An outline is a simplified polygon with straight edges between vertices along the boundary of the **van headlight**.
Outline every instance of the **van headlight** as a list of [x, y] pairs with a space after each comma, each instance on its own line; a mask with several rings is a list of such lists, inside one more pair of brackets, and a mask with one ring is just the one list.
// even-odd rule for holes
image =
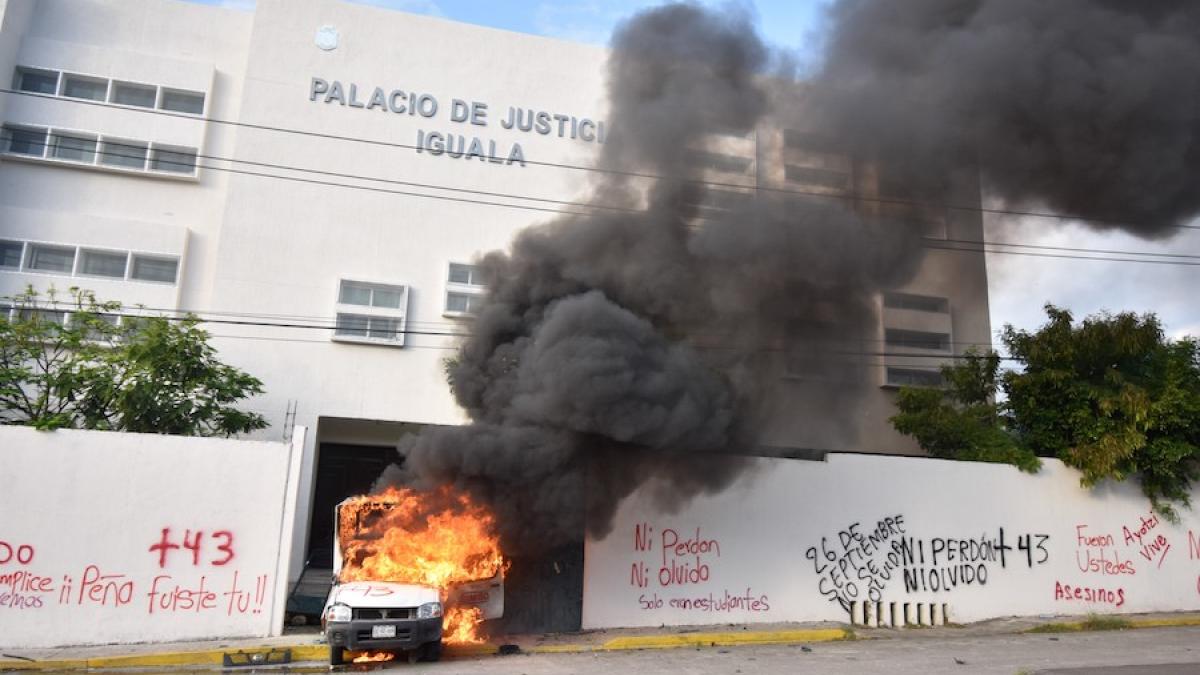
[[443, 605], [439, 602], [431, 602], [420, 605], [418, 609], [417, 616], [420, 619], [436, 618], [443, 616]]
[[346, 604], [337, 603], [330, 606], [327, 611], [326, 616], [326, 621], [337, 622], [347, 622], [352, 620], [352, 609]]

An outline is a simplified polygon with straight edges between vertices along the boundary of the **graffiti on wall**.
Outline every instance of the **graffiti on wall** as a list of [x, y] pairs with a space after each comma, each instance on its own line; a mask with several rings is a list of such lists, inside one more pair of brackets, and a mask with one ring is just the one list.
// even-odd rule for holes
[[996, 571], [1006, 569], [1011, 565], [1023, 565], [1030, 568], [1046, 564], [1050, 558], [1048, 534], [1030, 532], [1013, 535], [1003, 527], [974, 536], [945, 536], [923, 537], [910, 534], [903, 513], [884, 517], [866, 527], [860, 522], [855, 522], [839, 531], [834, 537], [824, 537], [804, 552], [818, 577], [817, 590], [823, 597], [849, 611], [853, 603], [859, 601], [881, 602], [886, 589], [894, 593], [946, 593], [960, 587], [986, 585]]
[[151, 567], [157, 572], [136, 574], [129, 570], [93, 562], [84, 562], [71, 569], [51, 571], [39, 566], [37, 545], [32, 542], [10, 542], [0, 538], [0, 609], [34, 611], [53, 606], [85, 607], [143, 612], [149, 615], [219, 613], [229, 616], [263, 613], [268, 597], [270, 574], [249, 572], [236, 567], [235, 535], [231, 530], [207, 531], [164, 527], [146, 538], [150, 542], [145, 550], [148, 559], [129, 566], [141, 570]]
[[704, 533], [701, 527], [679, 529], [643, 522], [634, 525], [632, 551], [634, 558], [630, 567], [629, 584], [640, 592], [637, 602], [640, 610], [651, 611], [667, 608], [697, 614], [717, 614], [735, 612], [763, 613], [770, 610], [770, 598], [751, 586], [714, 589], [708, 584], [721, 563], [722, 549], [721, 541]]

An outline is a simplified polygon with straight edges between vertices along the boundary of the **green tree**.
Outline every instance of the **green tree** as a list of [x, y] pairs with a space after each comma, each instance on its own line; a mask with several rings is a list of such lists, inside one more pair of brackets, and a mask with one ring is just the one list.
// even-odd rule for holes
[[897, 402], [899, 413], [890, 419], [893, 425], [901, 433], [913, 436], [924, 450], [933, 457], [1012, 464], [1025, 471], [1034, 472], [1040, 467], [1040, 462], [1033, 452], [1019, 444], [1018, 440], [1010, 430], [999, 406], [994, 402], [1000, 358], [994, 353], [982, 354], [970, 350], [959, 365], [941, 369], [946, 386], [942, 388], [925, 388], [905, 387], [900, 390]]
[[72, 289], [70, 302], [60, 302], [52, 290], [44, 299], [31, 289], [11, 299], [15, 307], [14, 317], [0, 316], [0, 422], [49, 429], [62, 427], [205, 436], [245, 433], [268, 426], [263, 416], [237, 409], [234, 405], [245, 397], [263, 392], [259, 379], [219, 361], [196, 317], [189, 315], [179, 320], [158, 316], [129, 318], [117, 324], [118, 303], [98, 303], [90, 292]]
[[[1048, 322], [1033, 333], [1006, 326], [1000, 337], [1010, 355], [1024, 366], [997, 377], [998, 356], [969, 357], [961, 364], [942, 369], [948, 385], [944, 390], [901, 390], [900, 413], [891, 420], [900, 432], [912, 435], [933, 455], [969, 459], [1002, 456], [994, 451], [994, 434], [1003, 433], [1020, 452], [1018, 466], [1030, 455], [1055, 457], [1080, 470], [1084, 487], [1106, 480], [1137, 479], [1155, 509], [1169, 518], [1176, 517], [1173, 504], [1189, 504], [1189, 491], [1200, 472], [1200, 349], [1195, 339], [1167, 340], [1155, 315], [1101, 314], [1075, 324], [1070, 312], [1047, 304]], [[971, 407], [955, 392], [970, 391], [974, 402], [994, 400], [998, 390], [1004, 393], [1002, 404], [990, 404], [996, 414], [953, 419], [940, 409], [948, 405], [960, 415]], [[980, 369], [978, 358], [991, 358], [994, 365]]]

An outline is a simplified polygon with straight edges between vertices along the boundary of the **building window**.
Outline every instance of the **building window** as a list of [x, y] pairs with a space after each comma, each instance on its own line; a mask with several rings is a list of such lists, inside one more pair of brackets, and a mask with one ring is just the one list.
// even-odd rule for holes
[[150, 163], [150, 168], [154, 170], [174, 173], [191, 174], [195, 173], [197, 153], [194, 149], [160, 146], [156, 146], [151, 150]]
[[50, 155], [56, 159], [88, 163], [94, 163], [96, 154], [97, 144], [96, 138], [67, 134], [56, 132], [50, 136]]
[[57, 95], [59, 72], [28, 68], [17, 68], [14, 80], [14, 88], [26, 92], [53, 95]]
[[110, 140], [106, 139], [102, 145], [100, 161], [104, 165], [116, 167], [144, 170], [148, 153], [148, 144], [143, 142], [124, 140]]
[[895, 386], [937, 387], [943, 385], [943, 380], [940, 370], [912, 368], [902, 368], [888, 367], [886, 371], [887, 385]]
[[691, 161], [699, 167], [723, 173], [744, 174], [751, 168], [752, 160], [748, 158], [725, 154], [706, 151], [692, 150], [688, 154]]
[[20, 268], [24, 247], [23, 242], [0, 240], [0, 267], [7, 268]]
[[66, 97], [99, 101], [106, 101], [108, 90], [108, 81], [104, 79], [88, 77], [69, 73], [63, 75], [63, 82], [62, 95]]
[[447, 293], [446, 310], [449, 313], [468, 315], [474, 315], [477, 311], [482, 301], [481, 296], [474, 294], [464, 293], [451, 291]]
[[404, 286], [392, 286], [342, 280], [340, 285], [339, 296], [339, 303], [395, 309], [400, 309], [406, 293]]
[[39, 157], [43, 156], [45, 150], [47, 130], [43, 129], [36, 129], [5, 126], [3, 132], [4, 149], [9, 153]]
[[335, 332], [335, 337], [345, 337], [392, 342], [402, 341], [402, 319], [392, 317], [338, 313]]
[[944, 333], [897, 329], [887, 328], [885, 332], [885, 342], [890, 347], [945, 351], [950, 350], [950, 336]]
[[444, 316], [457, 317], [466, 317], [473, 316], [481, 306], [486, 289], [481, 272], [477, 266], [467, 264], [450, 262], [448, 266], [447, 283], [445, 302]]
[[59, 131], [33, 127], [21, 127], [6, 125], [1, 138], [3, 151], [10, 154], [94, 165], [98, 154], [100, 166], [147, 171], [147, 159], [151, 171], [192, 177], [196, 176], [198, 152], [195, 148], [168, 146], [152, 146], [144, 141], [105, 138], [79, 132]]
[[163, 88], [160, 105], [161, 109], [198, 115], [203, 113], [205, 97], [203, 93], [169, 89]]
[[403, 285], [386, 284], [340, 279], [337, 299], [336, 324], [333, 339], [337, 341], [364, 342], [400, 346], [404, 345], [404, 337], [408, 297], [408, 288]]
[[455, 284], [469, 285], [483, 287], [484, 285], [480, 272], [477, 266], [458, 263], [449, 263], [448, 281]]
[[937, 313], [949, 313], [949, 302], [947, 298], [903, 293], [885, 293], [884, 298], [884, 306], [888, 308]]
[[29, 321], [65, 325], [67, 316], [65, 311], [61, 311], [30, 309], [21, 309], [18, 313], [18, 319], [22, 321]]
[[816, 187], [840, 190], [846, 190], [849, 186], [849, 174], [839, 171], [832, 171], [827, 169], [801, 166], [786, 163], [784, 169], [786, 180]]
[[30, 244], [28, 248], [28, 256], [26, 268], [31, 270], [71, 274], [74, 266], [75, 248], [38, 244]]
[[132, 270], [130, 275], [131, 279], [169, 283], [175, 283], [177, 275], [178, 260], [171, 258], [156, 257], [134, 254], [133, 259]]
[[124, 279], [126, 270], [128, 254], [123, 252], [118, 253], [105, 251], [83, 250], [81, 253], [80, 274]]
[[154, 108], [157, 96], [157, 87], [133, 83], [114, 81], [112, 87], [111, 103], [148, 108]]

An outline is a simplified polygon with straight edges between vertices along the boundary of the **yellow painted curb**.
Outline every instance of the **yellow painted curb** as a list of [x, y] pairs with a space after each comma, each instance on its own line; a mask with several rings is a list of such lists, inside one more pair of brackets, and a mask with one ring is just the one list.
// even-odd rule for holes
[[572, 644], [563, 644], [559, 645], [546, 645], [530, 647], [527, 651], [530, 653], [552, 654], [569, 653], [581, 653], [594, 651], [594, 647], [586, 645]]
[[0, 660], [0, 671], [25, 671], [48, 670], [83, 670], [87, 668], [87, 661], [82, 659], [72, 660], [34, 661], [30, 662], [18, 660], [6, 660]]
[[820, 642], [846, 639], [849, 634], [843, 629], [812, 629], [814, 630], [725, 632], [715, 633], [696, 633], [646, 636], [635, 636], [616, 638], [602, 644], [598, 649], [605, 650], [650, 649], [662, 649], [698, 646], [731, 646], [749, 644], [778, 644], [802, 642]]
[[29, 662], [0, 660], [0, 671], [7, 670], [31, 671], [36, 670], [73, 670], [115, 668], [223, 665], [223, 654], [267, 654], [273, 651], [292, 650], [292, 662], [326, 659], [328, 655], [328, 648], [323, 645], [294, 645], [296, 646], [256, 647], [236, 649], [229, 648], [187, 652], [171, 652], [65, 660], [46, 660]]
[[1137, 628], [1174, 627], [1200, 626], [1200, 616], [1189, 616], [1185, 617], [1154, 619], [1143, 619], [1139, 620], [1135, 619], [1130, 620], [1132, 627]]

